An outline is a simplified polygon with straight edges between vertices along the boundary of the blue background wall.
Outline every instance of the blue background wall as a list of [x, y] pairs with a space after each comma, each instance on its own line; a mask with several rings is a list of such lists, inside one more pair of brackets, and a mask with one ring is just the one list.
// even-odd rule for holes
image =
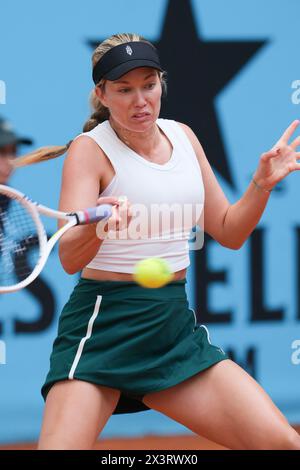
[[[81, 131], [82, 125], [89, 115], [88, 96], [92, 88], [91, 73], [91, 51], [87, 41], [102, 39], [116, 32], [138, 32], [153, 41], [159, 41], [168, 4], [167, 0], [134, 0], [107, 2], [97, 0], [38, 2], [34, 0], [2, 0], [0, 8], [0, 79], [6, 83], [6, 104], [0, 104], [0, 114], [10, 119], [20, 133], [35, 138], [34, 148], [46, 145], [63, 144]], [[296, 0], [255, 0], [241, 2], [237, 0], [186, 0], [187, 7], [191, 7], [197, 32], [202, 41], [266, 41], [266, 43], [215, 96], [214, 106], [234, 185], [230, 185], [220, 173], [215, 172], [230, 202], [236, 201], [246, 188], [262, 152], [270, 148], [293, 119], [300, 118], [300, 106], [292, 101], [292, 82], [300, 78], [298, 59], [300, 3]], [[300, 174], [292, 174], [272, 195], [259, 227], [264, 230], [264, 248], [260, 262], [264, 267], [263, 286], [265, 308], [282, 308], [282, 318], [278, 321], [251, 321], [250, 290], [255, 280], [250, 274], [252, 252], [249, 241], [236, 253], [209, 241], [206, 247], [208, 268], [212, 271], [224, 270], [226, 281], [210, 283], [208, 291], [208, 308], [217, 315], [219, 311], [231, 310], [231, 321], [222, 323], [211, 322], [209, 326], [213, 343], [233, 352], [235, 359], [247, 368], [247, 355], [252, 349], [255, 365], [255, 376], [292, 423], [300, 423], [300, 365], [296, 364], [300, 355], [292, 349], [292, 342], [300, 338], [299, 324], [300, 320], [298, 291], [299, 281], [299, 256], [297, 250], [297, 231], [300, 226], [299, 197]], [[57, 326], [58, 315], [78, 277], [64, 274], [55, 251], [41, 276], [54, 293], [56, 305], [51, 324], [39, 333], [16, 333], [15, 319], [31, 323], [41, 317], [41, 305], [28, 291], [2, 296], [0, 302], [2, 328], [1, 339], [6, 345], [6, 365], [0, 363], [0, 441], [33, 440], [38, 438], [43, 406], [40, 388], [48, 369], [48, 361]], [[57, 208], [63, 158], [23, 169], [15, 173], [10, 183], [46, 205]], [[189, 432], [184, 428], [152, 410], [134, 415], [112, 416], [102, 436], [139, 435], [146, 433], [167, 434]], [[181, 55], [189, 53], [189, 45], [182, 36], [180, 50], [174, 51], [170, 42], [170, 52], [182, 78], [182, 94], [189, 83], [189, 73], [181, 69]], [[192, 307], [197, 307], [194, 271], [202, 268], [196, 262], [192, 251], [192, 265], [189, 271], [188, 295]], [[205, 66], [198, 86], [205, 87]], [[180, 18], [177, 18], [177, 31], [180, 36]], [[50, 223], [48, 228], [51, 232], [55, 227]]]

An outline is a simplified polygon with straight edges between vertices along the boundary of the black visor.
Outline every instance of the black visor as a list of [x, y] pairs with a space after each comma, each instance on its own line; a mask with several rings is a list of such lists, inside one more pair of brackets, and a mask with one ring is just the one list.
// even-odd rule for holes
[[140, 41], [136, 42], [130, 42], [118, 45], [109, 50], [97, 63], [93, 69], [93, 80], [95, 84], [99, 83], [101, 79], [116, 80], [129, 71], [139, 67], [151, 67], [163, 71], [162, 67], [161, 67], [158, 54], [153, 45]]

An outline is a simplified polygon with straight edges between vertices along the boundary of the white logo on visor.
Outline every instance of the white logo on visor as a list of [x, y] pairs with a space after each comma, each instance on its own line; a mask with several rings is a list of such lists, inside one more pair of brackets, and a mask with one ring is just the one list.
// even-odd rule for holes
[[133, 52], [133, 51], [130, 46], [129, 47], [127, 44], [126, 49], [127, 54], [131, 56]]

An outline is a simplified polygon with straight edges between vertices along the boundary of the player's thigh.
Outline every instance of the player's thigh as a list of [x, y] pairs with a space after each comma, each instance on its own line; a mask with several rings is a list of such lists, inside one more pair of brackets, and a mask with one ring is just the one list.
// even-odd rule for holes
[[286, 419], [274, 404], [270, 398], [255, 380], [241, 368], [230, 360], [224, 360], [204, 371], [177, 385], [165, 390], [146, 394], [143, 399], [144, 403], [151, 408], [163, 413], [173, 419], [179, 422], [194, 432], [231, 449], [243, 449], [300, 448], [300, 437], [288, 423]]
[[67, 380], [55, 383], [48, 393], [45, 406], [42, 428], [38, 448], [43, 449], [51, 448], [88, 449], [93, 446], [99, 434], [116, 407], [120, 394], [118, 390], [102, 386], [79, 380]]

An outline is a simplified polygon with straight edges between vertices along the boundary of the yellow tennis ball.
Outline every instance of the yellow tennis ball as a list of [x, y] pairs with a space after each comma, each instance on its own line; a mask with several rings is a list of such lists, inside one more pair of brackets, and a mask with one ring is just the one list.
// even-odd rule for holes
[[148, 258], [138, 262], [135, 266], [134, 279], [137, 283], [144, 287], [151, 288], [158, 288], [163, 286], [170, 282], [173, 279], [174, 275], [171, 270], [169, 264], [164, 259], [158, 258]]

